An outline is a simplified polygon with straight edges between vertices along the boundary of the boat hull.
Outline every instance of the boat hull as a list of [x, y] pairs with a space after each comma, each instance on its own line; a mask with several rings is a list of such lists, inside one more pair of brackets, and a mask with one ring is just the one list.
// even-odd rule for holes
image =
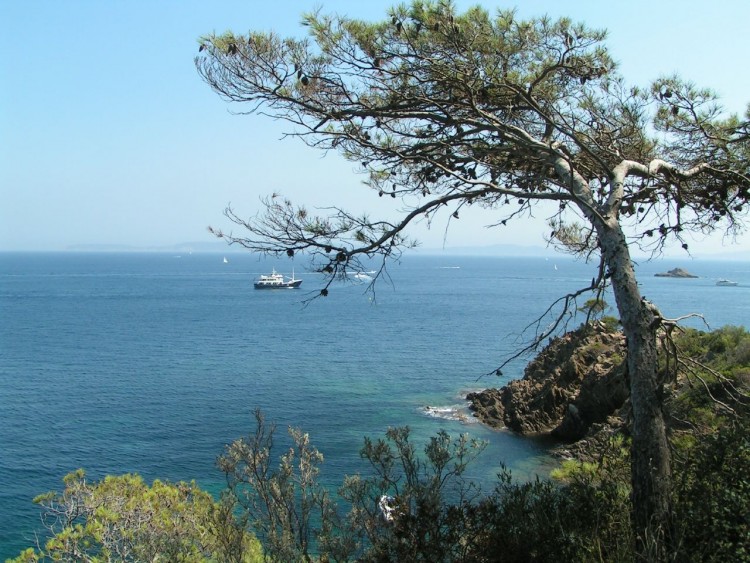
[[258, 282], [254, 283], [254, 289], [296, 289], [300, 287], [302, 280], [293, 280], [279, 283], [266, 283]]

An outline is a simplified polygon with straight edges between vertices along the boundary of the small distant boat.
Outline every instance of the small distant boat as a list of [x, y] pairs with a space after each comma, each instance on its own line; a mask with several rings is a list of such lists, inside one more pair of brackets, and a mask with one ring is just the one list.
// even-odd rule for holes
[[717, 286], [725, 286], [723, 287], [737, 286], [738, 282], [733, 281], [726, 279], [719, 279], [716, 283]]
[[254, 283], [254, 289], [294, 289], [299, 288], [303, 280], [295, 278], [293, 273], [291, 278], [285, 278], [282, 274], [278, 273], [273, 269], [271, 274], [267, 275], [262, 275]]
[[225, 263], [225, 264], [229, 262], [227, 258], [225, 256], [223, 259], [223, 263]]
[[356, 279], [362, 281], [371, 281], [373, 278], [371, 276], [364, 272], [357, 272], [352, 276]]

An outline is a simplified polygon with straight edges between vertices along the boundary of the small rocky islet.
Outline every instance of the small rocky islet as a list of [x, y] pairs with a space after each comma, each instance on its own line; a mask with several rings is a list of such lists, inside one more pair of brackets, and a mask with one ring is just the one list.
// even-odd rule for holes
[[698, 278], [698, 276], [690, 273], [682, 268], [674, 268], [665, 272], [653, 274], [656, 277], [681, 278]]

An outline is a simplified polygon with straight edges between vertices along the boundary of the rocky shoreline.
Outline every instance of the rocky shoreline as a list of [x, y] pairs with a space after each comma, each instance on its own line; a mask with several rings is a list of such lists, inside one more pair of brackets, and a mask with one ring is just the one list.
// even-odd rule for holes
[[513, 381], [501, 388], [492, 388], [466, 395], [473, 415], [488, 426], [507, 429], [522, 435], [550, 436], [561, 444], [557, 451], [559, 455], [582, 457], [589, 442], [605, 439], [624, 427], [629, 405], [625, 358], [625, 337], [621, 332], [609, 330], [603, 323], [595, 322], [553, 339], [526, 368], [523, 378]]

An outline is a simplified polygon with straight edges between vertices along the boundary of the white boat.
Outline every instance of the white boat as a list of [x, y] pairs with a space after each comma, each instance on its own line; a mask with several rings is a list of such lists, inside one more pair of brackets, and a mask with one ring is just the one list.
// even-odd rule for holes
[[223, 259], [223, 263], [225, 263], [225, 264], [229, 262], [227, 258], [225, 256]]
[[733, 281], [726, 279], [719, 279], [716, 283], [717, 286], [725, 286], [723, 287], [737, 286], [738, 282]]
[[295, 289], [300, 287], [302, 280], [294, 278], [294, 271], [291, 278], [285, 278], [282, 274], [278, 273], [273, 269], [271, 274], [267, 275], [261, 275], [254, 283], [254, 289]]

